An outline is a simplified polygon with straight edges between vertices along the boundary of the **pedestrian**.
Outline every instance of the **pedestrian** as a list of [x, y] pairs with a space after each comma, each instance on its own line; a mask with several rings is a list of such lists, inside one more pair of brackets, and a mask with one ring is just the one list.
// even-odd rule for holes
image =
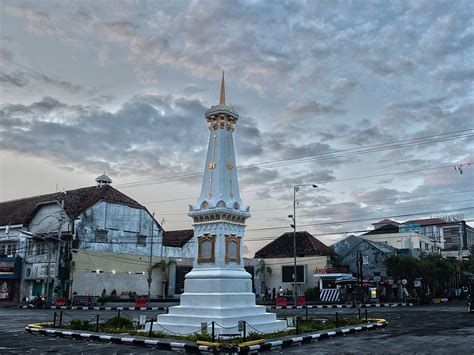
[[283, 290], [281, 286], [279, 288], [279, 295], [280, 297], [283, 296]]
[[275, 301], [276, 297], [276, 289], [277, 288], [273, 287], [272, 292], [272, 299], [271, 297], [272, 301]]

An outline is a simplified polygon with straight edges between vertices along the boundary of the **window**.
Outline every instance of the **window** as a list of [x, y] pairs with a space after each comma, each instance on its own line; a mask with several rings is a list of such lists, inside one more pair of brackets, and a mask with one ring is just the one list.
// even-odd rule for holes
[[3, 255], [15, 255], [17, 252], [17, 244], [15, 243], [13, 244], [0, 244], [0, 254]]
[[145, 247], [146, 245], [146, 238], [148, 238], [144, 235], [137, 235], [136, 246], [139, 247]]
[[36, 246], [36, 253], [37, 255], [41, 255], [46, 253], [46, 243], [44, 242], [38, 242]]
[[[294, 275], [294, 266], [292, 265], [284, 265], [286, 266], [282, 266], [282, 282], [294, 282], [293, 273]], [[297, 265], [296, 268], [297, 278], [297, 282], [302, 283], [306, 282], [305, 271], [305, 265]]]
[[32, 256], [34, 252], [34, 244], [33, 240], [28, 240], [27, 247], [27, 254], [28, 256]]
[[214, 263], [215, 261], [215, 236], [212, 236], [207, 234], [200, 237], [198, 237], [198, 263]]
[[234, 262], [236, 263], [240, 263], [240, 238], [234, 235], [229, 235], [231, 236], [225, 236], [225, 262], [228, 263]]
[[96, 236], [96, 242], [107, 242], [108, 238], [108, 230], [97, 229], [95, 232]]

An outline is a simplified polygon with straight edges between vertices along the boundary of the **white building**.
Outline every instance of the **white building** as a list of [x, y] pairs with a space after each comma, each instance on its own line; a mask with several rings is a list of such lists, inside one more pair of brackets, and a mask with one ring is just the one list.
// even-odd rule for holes
[[[148, 273], [150, 269], [150, 254], [152, 257], [152, 266], [161, 261], [167, 264], [163, 267], [166, 273], [158, 272], [158, 267], [153, 268], [151, 285], [152, 297], [176, 294], [176, 277], [181, 276], [179, 267], [187, 267], [186, 273], [191, 266], [193, 256], [192, 235], [183, 231], [171, 232], [167, 235], [158, 223], [144, 206], [114, 188], [110, 185], [111, 181], [106, 175], [96, 178], [97, 186], [83, 188], [0, 203], [0, 251], [12, 256], [17, 255], [23, 258], [23, 270], [21, 280], [20, 298], [30, 298], [38, 294], [45, 294], [71, 297], [72, 293], [98, 295], [105, 289], [109, 294], [113, 288], [119, 293], [132, 291], [141, 294], [146, 294], [148, 290]], [[136, 260], [140, 261], [141, 267], [137, 269]], [[84, 261], [86, 254], [88, 261]]]

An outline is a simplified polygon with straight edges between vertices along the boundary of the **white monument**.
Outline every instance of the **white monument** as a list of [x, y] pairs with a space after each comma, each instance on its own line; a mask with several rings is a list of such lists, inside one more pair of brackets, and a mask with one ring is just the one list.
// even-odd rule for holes
[[189, 216], [193, 219], [194, 237], [196, 253], [192, 271], [186, 275], [184, 292], [181, 296], [180, 305], [169, 308], [169, 314], [159, 315], [157, 321], [153, 325], [153, 329], [172, 334], [187, 334], [200, 331], [203, 323], [207, 323], [209, 332], [213, 320], [216, 334], [237, 333], [239, 320], [248, 322], [247, 332], [259, 331], [265, 333], [280, 331], [286, 328], [286, 321], [277, 320], [275, 314], [266, 312], [266, 307], [255, 305], [255, 295], [252, 291], [251, 275], [245, 271], [242, 253], [245, 224], [246, 219], [250, 217], [249, 209], [240, 199], [233, 141], [233, 132], [239, 116], [232, 107], [225, 105], [224, 73], [222, 78], [219, 104], [208, 109], [205, 114], [209, 127], [210, 135], [201, 193], [195, 205], [190, 207]]

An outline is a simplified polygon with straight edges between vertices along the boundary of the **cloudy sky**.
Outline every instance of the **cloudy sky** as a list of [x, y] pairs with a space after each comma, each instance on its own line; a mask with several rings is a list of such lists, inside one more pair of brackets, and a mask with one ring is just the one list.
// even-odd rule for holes
[[297, 223], [329, 245], [348, 233], [370, 229], [373, 222], [386, 217], [400, 221], [440, 215], [463, 214], [466, 219], [474, 218], [474, 156], [474, 88], [474, 6], [472, 1], [266, 1], [251, 0], [201, 1], [1, 1], [0, 56], [0, 146], [1, 162], [0, 201], [93, 185], [95, 177], [104, 172], [112, 178], [114, 186], [157, 213], [166, 230], [191, 228], [186, 207], [198, 197], [208, 135], [203, 111], [217, 103], [221, 69], [226, 71], [227, 100], [242, 115], [234, 132], [242, 198], [251, 206], [252, 218], [248, 221], [247, 246], [250, 252], [290, 229], [287, 215], [292, 212], [293, 184], [316, 183], [319, 189], [303, 188], [298, 192]]

